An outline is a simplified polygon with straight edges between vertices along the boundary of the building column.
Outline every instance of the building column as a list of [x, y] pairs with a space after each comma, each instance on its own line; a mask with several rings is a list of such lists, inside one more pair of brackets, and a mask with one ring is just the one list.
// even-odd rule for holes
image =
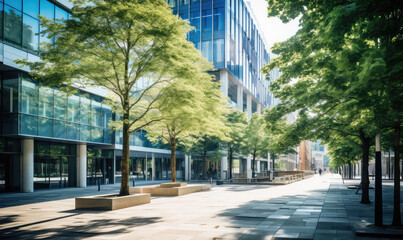
[[256, 172], [259, 173], [260, 173], [261, 169], [260, 168], [260, 162], [258, 159], [256, 162]]
[[191, 179], [191, 164], [192, 158], [190, 154], [188, 157], [189, 164], [188, 162], [188, 170], [189, 168], [188, 173], [189, 175], [188, 176], [189, 182]]
[[22, 192], [33, 192], [34, 190], [34, 178], [33, 180], [34, 174], [34, 140], [32, 139], [23, 139], [22, 142], [22, 148], [23, 146], [22, 153]]
[[247, 94], [247, 114], [249, 120], [252, 116], [252, 96], [249, 94]]
[[144, 159], [145, 173], [145, 180], [148, 181], [148, 171], [147, 156], [147, 152], [146, 154], [146, 158]]
[[228, 97], [228, 81], [229, 83], [228, 78], [229, 78], [228, 71], [226, 70], [221, 70], [220, 73], [221, 89], [221, 90], [226, 97]]
[[87, 175], [86, 177], [87, 171], [87, 145], [85, 144], [81, 144], [77, 145], [77, 162], [76, 160], [77, 166], [77, 187], [81, 188], [85, 188], [87, 184]]
[[221, 178], [222, 180], [226, 180], [227, 179], [229, 175], [228, 170], [228, 159], [226, 156], [221, 158]]
[[152, 153], [152, 181], [155, 181], [155, 153]]
[[262, 107], [263, 107], [261, 103], [257, 103], [257, 112], [260, 114], [262, 114]]
[[243, 92], [242, 85], [238, 85], [237, 88], [237, 108], [241, 111], [243, 112]]
[[247, 160], [247, 165], [246, 169], [247, 177], [248, 179], [252, 178], [252, 174], [251, 163], [251, 155], [248, 155]]
[[189, 179], [189, 156], [187, 155], [185, 155], [185, 181], [188, 181]]

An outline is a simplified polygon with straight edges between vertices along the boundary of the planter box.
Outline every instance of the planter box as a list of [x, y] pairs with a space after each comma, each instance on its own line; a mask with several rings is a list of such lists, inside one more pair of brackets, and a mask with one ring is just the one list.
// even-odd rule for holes
[[111, 195], [102, 195], [86, 197], [79, 198], [75, 198], [75, 209], [82, 209], [105, 210], [115, 210], [135, 206], [143, 204], [150, 203], [150, 194], [139, 194], [123, 196]]
[[157, 187], [151, 188], [151, 195], [154, 196], [179, 196], [192, 193], [201, 191], [210, 190], [212, 185], [208, 184], [203, 184], [205, 185], [194, 185], [178, 187], [170, 187], [172, 188], [164, 187]]
[[162, 188], [168, 188], [179, 187], [183, 187], [187, 186], [187, 183], [185, 182], [171, 182], [167, 183], [161, 183], [160, 186]]

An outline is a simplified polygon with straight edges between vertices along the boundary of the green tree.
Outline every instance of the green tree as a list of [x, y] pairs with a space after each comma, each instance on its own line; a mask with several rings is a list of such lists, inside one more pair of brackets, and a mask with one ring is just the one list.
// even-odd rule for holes
[[41, 62], [35, 62], [19, 61], [30, 66], [32, 75], [46, 85], [70, 86], [79, 87], [103, 87], [109, 91], [113, 100], [108, 102], [113, 105], [121, 120], [111, 123], [114, 128], [123, 130], [122, 177], [120, 195], [129, 195], [129, 136], [133, 133], [158, 120], [149, 117], [149, 113], [158, 109], [162, 103], [159, 98], [164, 95], [164, 88], [179, 78], [185, 78], [200, 70], [199, 64], [202, 60], [200, 54], [186, 38], [186, 34], [191, 28], [188, 23], [177, 18], [164, 0], [74, 0], [74, 6], [71, 10], [71, 18], [62, 22], [43, 19], [41, 24], [46, 30], [40, 34], [56, 39], [54, 44], [48, 43], [40, 53]]
[[240, 153], [244, 139], [245, 129], [247, 125], [247, 118], [246, 114], [234, 108], [226, 117], [227, 121], [227, 126], [229, 129], [226, 134], [228, 140], [221, 142], [222, 149], [227, 152], [228, 161], [229, 165], [229, 177], [231, 180], [232, 176], [233, 160], [235, 154]]
[[[277, 90], [289, 83], [291, 79], [298, 79], [300, 91], [291, 95], [303, 97], [305, 89], [322, 91], [313, 95], [310, 91], [311, 99], [305, 98], [305, 102], [295, 103], [302, 106], [329, 105], [318, 112], [325, 115], [329, 112], [333, 112], [330, 119], [344, 119], [349, 115], [351, 120], [348, 125], [355, 130], [354, 135], [358, 135], [362, 142], [363, 152], [363, 188], [362, 203], [369, 203], [368, 192], [367, 154], [368, 145], [375, 133], [387, 128], [393, 128], [395, 133], [397, 155], [399, 160], [399, 148], [402, 111], [402, 90], [401, 77], [403, 69], [402, 60], [402, 27], [403, 21], [402, 12], [403, 4], [399, 1], [342, 1], [335, 1], [319, 3], [312, 1], [269, 0], [269, 16], [278, 16], [285, 22], [300, 16], [301, 28], [294, 37], [275, 47], [275, 53], [282, 54], [280, 58], [271, 65], [280, 67], [283, 73], [283, 79], [278, 82]], [[401, 225], [400, 214], [400, 181], [395, 178], [394, 211], [393, 225]], [[297, 89], [285, 87], [283, 93], [290, 92]], [[334, 131], [342, 131], [349, 134], [348, 128], [342, 129], [338, 128]], [[342, 122], [339, 126], [347, 124]]]
[[176, 179], [175, 152], [178, 145], [182, 143], [191, 144], [195, 143], [197, 140], [194, 136], [202, 135], [213, 136], [220, 138], [225, 139], [225, 132], [229, 130], [225, 125], [225, 115], [227, 111], [225, 98], [219, 89], [217, 82], [213, 82], [211, 77], [206, 71], [206, 67], [199, 64], [200, 70], [192, 74], [192, 78], [186, 79], [182, 79], [168, 86], [163, 97], [159, 100], [165, 103], [155, 114], [160, 121], [146, 127], [148, 133], [146, 137], [155, 142], [161, 140], [165, 143], [169, 144], [171, 149], [171, 181], [175, 183]]
[[264, 130], [263, 120], [262, 116], [258, 113], [254, 113], [250, 120], [249, 118], [248, 124], [245, 129], [245, 133], [243, 137], [243, 141], [242, 152], [247, 155], [251, 154], [252, 158], [251, 169], [253, 173], [255, 170], [255, 165], [256, 157], [261, 157], [267, 155], [268, 151], [269, 139], [267, 135]]

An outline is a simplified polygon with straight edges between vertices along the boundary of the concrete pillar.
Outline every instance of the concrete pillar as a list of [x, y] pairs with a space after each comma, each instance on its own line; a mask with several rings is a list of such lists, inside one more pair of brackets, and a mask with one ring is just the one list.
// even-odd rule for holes
[[34, 190], [34, 179], [33, 181], [34, 173], [34, 140], [32, 139], [23, 139], [22, 142], [22, 192], [33, 192]]
[[185, 181], [188, 181], [189, 179], [189, 156], [187, 155], [185, 155]]
[[257, 103], [257, 112], [260, 114], [262, 114], [262, 109], [263, 111], [262, 107], [263, 107], [261, 103]]
[[155, 153], [152, 153], [152, 181], [155, 181]]
[[147, 154], [146, 152], [146, 157], [144, 161], [145, 171], [145, 180], [148, 181], [148, 173], [147, 158]]
[[256, 161], [256, 172], [260, 173], [261, 169], [260, 168], [260, 161]]
[[228, 71], [224, 70], [221, 70], [220, 73], [221, 89], [221, 90], [225, 96], [228, 96], [228, 86], [229, 78]]
[[227, 179], [229, 175], [228, 164], [228, 159], [226, 156], [221, 158], [221, 178], [222, 180], [226, 180]]
[[252, 116], [252, 96], [249, 94], [247, 94], [247, 112], [248, 118], [249, 120]]
[[251, 155], [248, 155], [247, 160], [247, 165], [246, 169], [247, 177], [248, 179], [252, 178], [252, 174], [251, 163]]
[[238, 85], [237, 88], [237, 108], [241, 111], [243, 111], [243, 89], [241, 88], [244, 88], [240, 85]]
[[77, 145], [77, 161], [76, 159], [77, 167], [77, 187], [81, 188], [85, 188], [87, 184], [87, 178], [86, 173], [87, 175], [87, 148], [86, 144], [81, 144]]
[[188, 166], [189, 170], [188, 171], [189, 175], [188, 178], [190, 182], [191, 178], [191, 161], [192, 159], [190, 154], [188, 158], [189, 164]]

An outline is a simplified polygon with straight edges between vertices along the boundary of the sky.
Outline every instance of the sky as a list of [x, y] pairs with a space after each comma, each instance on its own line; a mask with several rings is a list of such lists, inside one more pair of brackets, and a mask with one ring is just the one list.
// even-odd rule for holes
[[250, 2], [252, 9], [253, 13], [257, 18], [263, 32], [263, 34], [266, 39], [269, 46], [267, 47], [271, 48], [274, 43], [284, 41], [294, 35], [298, 29], [298, 20], [292, 21], [286, 24], [283, 24], [280, 19], [275, 17], [269, 18], [267, 16], [267, 0], [245, 0], [245, 2]]

